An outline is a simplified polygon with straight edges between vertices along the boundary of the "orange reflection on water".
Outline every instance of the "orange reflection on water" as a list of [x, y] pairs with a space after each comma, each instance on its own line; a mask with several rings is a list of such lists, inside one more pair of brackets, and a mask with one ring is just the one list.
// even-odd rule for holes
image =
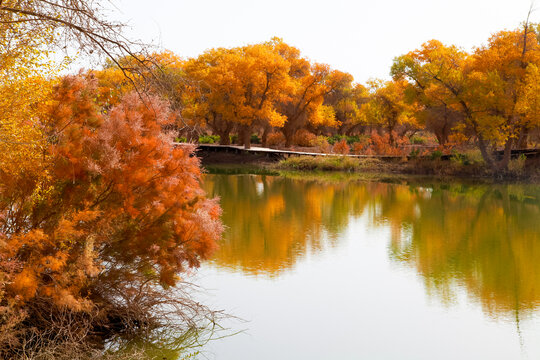
[[320, 251], [326, 246], [335, 246], [340, 231], [347, 227], [350, 215], [359, 215], [363, 208], [362, 199], [368, 199], [367, 189], [360, 187], [351, 188], [346, 184], [328, 186], [323, 183], [298, 181], [285, 178], [269, 176], [236, 176], [215, 175], [206, 177], [205, 186], [211, 196], [220, 196], [223, 210], [223, 220], [227, 228], [223, 241], [220, 245], [220, 249], [214, 257], [213, 262], [219, 266], [237, 269], [252, 275], [264, 274], [275, 276], [293, 267], [296, 262], [308, 253]]
[[338, 246], [351, 219], [366, 215], [368, 228], [390, 228], [389, 243], [389, 257], [392, 261], [412, 267], [423, 280], [427, 293], [447, 304], [453, 304], [460, 288], [489, 315], [517, 320], [537, 309], [540, 301], [540, 186], [494, 185], [396, 184], [360, 181], [330, 182], [292, 179], [284, 177], [245, 175], [240, 176], [212, 175], [206, 177], [205, 186], [210, 196], [220, 196], [223, 209], [223, 220], [227, 227], [226, 234], [212, 262], [219, 267], [233, 269], [249, 275], [278, 276], [288, 271], [309, 254]]

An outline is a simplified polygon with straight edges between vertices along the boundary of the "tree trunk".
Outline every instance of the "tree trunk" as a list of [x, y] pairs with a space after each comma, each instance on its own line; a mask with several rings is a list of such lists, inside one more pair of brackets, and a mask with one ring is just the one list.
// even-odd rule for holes
[[448, 111], [445, 104], [444, 120], [444, 124], [441, 130], [441, 140], [440, 138], [439, 143], [440, 145], [444, 145], [447, 143], [449, 135], [448, 117]]
[[527, 149], [528, 145], [529, 128], [523, 128], [520, 134], [517, 146], [518, 149]]
[[241, 139], [242, 144], [244, 145], [244, 149], [250, 149], [251, 147], [251, 134], [250, 129], [252, 129], [248, 126], [243, 126], [241, 130], [239, 135]]
[[219, 132], [220, 140], [220, 145], [230, 145], [230, 131], [227, 129], [226, 129]]
[[290, 147], [291, 147], [293, 139], [294, 129], [290, 128], [291, 127], [284, 126], [282, 129], [282, 133], [284, 134], [285, 138], [285, 147], [289, 148]]
[[269, 126], [265, 126], [263, 132], [261, 142], [262, 147], [267, 147], [268, 145], [267, 140], [268, 142], [268, 136], [271, 130], [271, 127]]
[[511, 158], [511, 153], [513, 142], [513, 138], [510, 138], [506, 143], [504, 149], [503, 157], [502, 161], [498, 164], [498, 168], [503, 171], [507, 170], [509, 162]]
[[446, 120], [446, 115], [445, 118], [445, 122], [441, 130], [440, 131], [440, 136], [438, 135], [436, 135], [440, 145], [445, 145], [448, 141], [449, 133], [449, 129], [448, 124]]
[[482, 156], [488, 167], [492, 169], [492, 170], [496, 170], [495, 162], [494, 161], [492, 157], [487, 148], [487, 146], [483, 138], [479, 133], [478, 135], [478, 143]]
[[395, 140], [396, 140], [394, 137], [393, 131], [393, 127], [392, 126], [388, 126], [387, 129], [389, 136], [389, 140], [391, 145], [393, 146], [395, 144]]

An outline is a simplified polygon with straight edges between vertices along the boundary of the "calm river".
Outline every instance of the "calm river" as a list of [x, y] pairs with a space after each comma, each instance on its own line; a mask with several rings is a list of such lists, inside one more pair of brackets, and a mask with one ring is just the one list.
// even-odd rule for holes
[[206, 175], [205, 186], [209, 196], [220, 196], [227, 231], [213, 260], [202, 266], [197, 280], [208, 292], [206, 301], [214, 308], [222, 309], [246, 321], [232, 320], [225, 325], [243, 333], [208, 343], [201, 358], [222, 360], [383, 359], [540, 359], [540, 186], [524, 185], [475, 185], [428, 183], [392, 183], [372, 181], [320, 181], [274, 176], [246, 175]]

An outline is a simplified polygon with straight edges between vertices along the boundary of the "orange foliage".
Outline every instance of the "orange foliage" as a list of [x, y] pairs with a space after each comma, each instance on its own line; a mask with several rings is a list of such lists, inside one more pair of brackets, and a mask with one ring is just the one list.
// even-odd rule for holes
[[[487, 165], [494, 171], [505, 171], [508, 166], [512, 149], [526, 144], [526, 138], [530, 129], [537, 128], [540, 124], [538, 113], [538, 90], [540, 58], [540, 47], [537, 36], [538, 29], [528, 23], [524, 27], [513, 31], [501, 31], [492, 35], [487, 44], [476, 48], [473, 54], [469, 54], [454, 46], [446, 46], [435, 40], [428, 41], [419, 49], [397, 58], [391, 70], [396, 79], [406, 79], [419, 95], [418, 100], [426, 107], [436, 107], [445, 109], [444, 114], [453, 113], [461, 122], [455, 129], [461, 133], [474, 135], [478, 146]], [[504, 149], [504, 156], [500, 160], [492, 156], [492, 149]]]
[[197, 58], [188, 60], [184, 68], [190, 82], [185, 103], [184, 116], [203, 119], [213, 131], [221, 137], [222, 141], [228, 141], [230, 131], [236, 126], [243, 130], [244, 137], [243, 141], [249, 143], [253, 126], [283, 126], [286, 118], [277, 111], [276, 103], [286, 96], [289, 91], [290, 81], [288, 74], [290, 66], [288, 62], [274, 50], [272, 42], [227, 49], [222, 48], [209, 50]]
[[[355, 142], [351, 145], [353, 153], [359, 155], [372, 155], [372, 151], [369, 148], [370, 143], [371, 145], [371, 140], [369, 139], [365, 139], [365, 138], [360, 141]], [[370, 152], [369, 154], [367, 153]]]
[[334, 127], [340, 125], [336, 120], [334, 107], [330, 106], [324, 105], [325, 96], [329, 95], [333, 91], [350, 83], [351, 79], [350, 75], [337, 70], [332, 70], [327, 64], [310, 63], [307, 59], [296, 57], [288, 59], [291, 65], [290, 77], [293, 83], [293, 89], [286, 100], [281, 103], [281, 112], [286, 116], [287, 120], [283, 126], [282, 130], [286, 138], [286, 146], [291, 146], [295, 132], [309, 124], [311, 124], [317, 127], [322, 126], [329, 126]]
[[285, 142], [285, 136], [280, 132], [275, 132], [268, 135], [267, 144], [270, 146], [283, 145]]
[[299, 145], [297, 146], [309, 147], [314, 146], [315, 140], [316, 140], [316, 136], [312, 133], [304, 129], [299, 129], [296, 133], [293, 139], [294, 144]]
[[126, 95], [107, 114], [102, 114], [95, 101], [98, 91], [95, 81], [79, 77], [67, 77], [57, 86], [44, 124], [50, 143], [47, 151], [50, 161], [46, 165], [51, 176], [31, 187], [17, 188], [0, 188], [0, 255], [20, 265], [7, 289], [10, 297], [27, 300], [37, 296], [49, 298], [59, 305], [67, 305], [74, 309], [86, 309], [110, 296], [102, 290], [120, 279], [134, 282], [145, 279], [167, 286], [174, 286], [179, 272], [199, 265], [199, 260], [210, 255], [221, 232], [220, 209], [215, 201], [206, 199], [200, 187], [200, 171], [198, 159], [191, 156], [193, 149], [189, 147], [172, 147], [172, 137], [162, 132], [162, 126], [171, 122], [172, 117], [167, 105], [155, 98], [147, 96], [144, 100], [133, 94]]
[[370, 139], [370, 146], [364, 150], [363, 154], [368, 155], [376, 154], [377, 155], [393, 155], [391, 156], [407, 155], [407, 150], [403, 147], [410, 142], [407, 137], [399, 137], [397, 133], [393, 132], [392, 138], [389, 133], [384, 133], [383, 135], [379, 135], [376, 131], [372, 131]]
[[343, 139], [340, 141], [335, 143], [333, 147], [332, 148], [332, 152], [337, 154], [341, 154], [344, 155], [349, 154], [350, 150], [350, 148], [345, 139]]

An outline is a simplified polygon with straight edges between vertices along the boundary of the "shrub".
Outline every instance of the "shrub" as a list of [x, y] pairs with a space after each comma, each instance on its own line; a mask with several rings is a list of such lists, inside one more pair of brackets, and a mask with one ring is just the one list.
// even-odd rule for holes
[[325, 153], [330, 153], [331, 149], [331, 146], [327, 140], [328, 139], [324, 136], [317, 136], [312, 144], [317, 148], [318, 152]]
[[198, 142], [202, 144], [210, 144], [219, 143], [220, 141], [220, 136], [218, 135], [202, 135], [201, 137], [200, 135]]
[[411, 151], [408, 156], [410, 157], [408, 158], [414, 159], [418, 158], [420, 154], [420, 150], [419, 149], [415, 149]]
[[526, 160], [526, 155], [522, 154], [516, 159], [513, 159], [509, 161], [508, 166], [508, 171], [513, 174], [516, 175], [522, 175], [524, 171]]
[[280, 132], [274, 132], [270, 134], [269, 133], [267, 140], [267, 142], [268, 146], [272, 146], [281, 145], [285, 144], [285, 136]]
[[464, 153], [468, 158], [471, 162], [472, 163], [484, 164], [484, 159], [479, 149], [474, 149], [476, 150], [471, 150], [467, 151]]
[[398, 156], [407, 154], [405, 148], [404, 150], [404, 145], [408, 143], [408, 138], [404, 137], [400, 137], [396, 132], [393, 132], [394, 143], [392, 143], [390, 139], [390, 135], [387, 133], [381, 136], [376, 131], [372, 131], [370, 141], [371, 143], [370, 150], [374, 153], [378, 155], [393, 155]]
[[346, 139], [342, 139], [342, 140], [334, 144], [332, 151], [337, 154], [341, 154], [344, 155], [349, 154], [350, 150], [349, 146], [347, 143]]
[[261, 142], [261, 141], [260, 137], [256, 134], [252, 134], [251, 137], [251, 143], [256, 144], [260, 144]]
[[457, 145], [465, 144], [468, 140], [467, 136], [463, 134], [460, 132], [456, 132], [449, 135], [448, 142], [452, 144]]
[[[99, 349], [140, 335], [150, 341], [163, 337], [165, 329], [176, 335], [194, 328], [188, 321], [206, 313], [197, 304], [184, 298], [178, 275], [199, 265], [201, 260], [209, 257], [222, 231], [219, 206], [216, 200], [206, 199], [201, 188], [201, 170], [192, 146], [173, 146], [173, 137], [162, 134], [163, 127], [171, 124], [172, 113], [167, 104], [157, 98], [131, 93], [105, 114], [98, 108], [96, 82], [80, 77], [66, 77], [55, 88], [43, 117], [51, 142], [43, 148], [42, 165], [48, 173], [24, 174], [0, 172], [1, 184], [18, 184], [18, 186], [0, 186], [0, 199], [13, 199], [18, 196], [17, 202], [0, 201], [0, 225], [2, 229], [0, 253], [0, 359], [37, 359], [82, 358], [87, 344]], [[34, 352], [47, 349], [41, 357]]]
[[361, 142], [362, 140], [360, 136], [356, 135], [352, 136], [346, 136], [346, 140], [349, 145], [352, 145], [354, 143]]
[[441, 159], [441, 158], [443, 154], [441, 150], [434, 150], [430, 155], [431, 160], [436, 160]]
[[381, 169], [387, 169], [387, 163], [377, 159], [361, 159], [353, 157], [343, 156], [293, 156], [281, 161], [277, 165], [278, 169], [307, 171], [311, 170], [320, 171], [363, 171], [381, 171]]
[[230, 142], [232, 144], [234, 144], [238, 142], [238, 135], [236, 134], [232, 135], [229, 136]]
[[455, 150], [452, 150], [452, 155], [450, 159], [453, 163], [466, 166], [476, 164], [482, 164], [484, 161], [481, 154], [480, 150], [471, 150], [460, 153]]
[[352, 152], [355, 154], [364, 154], [365, 151], [367, 147], [366, 144], [361, 143], [359, 142], [355, 142], [352, 146]]
[[466, 165], [471, 165], [472, 162], [471, 161], [467, 155], [467, 154], [456, 152], [458, 151], [453, 151], [450, 160], [454, 163], [461, 165], [468, 166]]
[[355, 142], [351, 144], [353, 154], [358, 154], [369, 155], [373, 153], [370, 149], [371, 139], [367, 136], [363, 136], [360, 138], [359, 136], [359, 141]]
[[187, 138], [185, 137], [180, 137], [178, 138], [179, 137], [175, 138], [175, 141], [181, 143], [185, 143], [187, 142]]
[[365, 138], [365, 136], [361, 136], [355, 135], [351, 136], [343, 135], [336, 134], [328, 137], [328, 142], [330, 145], [334, 145], [344, 139], [347, 141], [347, 144], [351, 145], [357, 142], [362, 142], [362, 138]]
[[337, 134], [330, 137], [328, 137], [328, 141], [331, 145], [335, 145], [338, 141], [339, 142], [343, 140], [346, 140], [347, 144], [351, 145], [356, 142], [360, 142], [361, 138], [357, 135], [351, 136], [341, 135]]
[[331, 145], [336, 145], [334, 144], [342, 140], [345, 136], [337, 134], [329, 137], [327, 137], [327, 142]]
[[299, 146], [308, 147], [310, 147], [315, 146], [315, 142], [317, 137], [312, 133], [304, 129], [299, 129], [295, 134], [293, 138], [293, 143]]
[[427, 141], [426, 138], [418, 136], [414, 136], [410, 139], [410, 143], [416, 145], [422, 145], [426, 144]]

